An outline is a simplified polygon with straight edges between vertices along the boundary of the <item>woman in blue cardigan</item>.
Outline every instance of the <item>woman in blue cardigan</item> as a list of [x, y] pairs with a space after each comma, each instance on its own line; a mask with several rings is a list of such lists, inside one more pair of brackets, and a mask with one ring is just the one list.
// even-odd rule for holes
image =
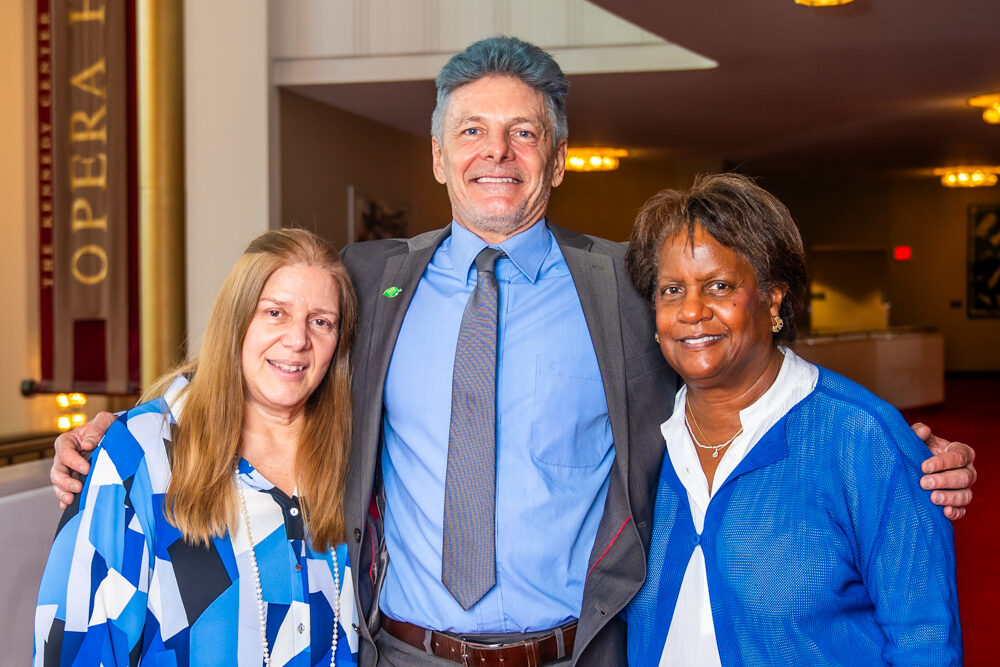
[[646, 583], [626, 611], [629, 661], [631, 665], [918, 664], [962, 664], [952, 527], [918, 483], [925, 448], [895, 409], [852, 381], [802, 360], [785, 346], [794, 340], [796, 314], [805, 301], [806, 273], [802, 241], [786, 207], [743, 175], [725, 174], [699, 178], [688, 192], [663, 191], [647, 202], [632, 233], [626, 262], [637, 289], [651, 300], [656, 312], [656, 336], [664, 355], [684, 381], [671, 418], [661, 426], [667, 449], [659, 482]]

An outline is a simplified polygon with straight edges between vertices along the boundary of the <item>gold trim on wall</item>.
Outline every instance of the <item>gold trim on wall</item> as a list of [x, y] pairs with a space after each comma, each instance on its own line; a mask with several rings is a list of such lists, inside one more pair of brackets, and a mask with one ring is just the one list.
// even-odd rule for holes
[[139, 235], [141, 302], [141, 383], [144, 388], [184, 357], [184, 339], [186, 330], [184, 203], [183, 39], [183, 3], [172, 0], [137, 0], [136, 24], [138, 73]]

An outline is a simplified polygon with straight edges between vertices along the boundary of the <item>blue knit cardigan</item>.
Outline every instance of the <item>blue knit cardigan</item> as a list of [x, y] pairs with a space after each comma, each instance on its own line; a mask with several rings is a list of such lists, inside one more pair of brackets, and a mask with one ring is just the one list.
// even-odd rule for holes
[[686, 567], [695, 545], [703, 548], [717, 641], [722, 665], [960, 665], [962, 660], [952, 527], [919, 484], [920, 464], [928, 452], [895, 409], [860, 386], [832, 372], [820, 368], [817, 387], [763, 436], [718, 490], [708, 506], [702, 535], [695, 532], [686, 493], [667, 455], [661, 468], [646, 583], [624, 613], [628, 626], [629, 665], [658, 665]]

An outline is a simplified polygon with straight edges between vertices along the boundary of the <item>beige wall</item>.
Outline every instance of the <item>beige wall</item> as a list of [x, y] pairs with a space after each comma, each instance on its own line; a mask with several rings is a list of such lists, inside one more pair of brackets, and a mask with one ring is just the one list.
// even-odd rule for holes
[[407, 205], [410, 212], [410, 235], [440, 227], [450, 222], [451, 216], [445, 188], [436, 182], [431, 171], [430, 137], [415, 136], [331, 107], [293, 93], [282, 91], [279, 96], [281, 137], [281, 223], [313, 229], [339, 247], [347, 243], [348, 186], [353, 185], [358, 192], [377, 200]]
[[[1000, 187], [975, 190], [944, 189], [934, 178], [923, 181], [906, 181], [895, 184], [890, 191], [889, 245], [911, 245], [914, 258], [908, 262], [891, 262], [889, 274], [889, 292], [892, 305], [891, 323], [938, 327], [946, 337], [945, 359], [948, 370], [1000, 370], [1000, 319], [969, 318], [966, 313], [967, 261], [967, 214], [969, 204], [1000, 204]], [[951, 308], [951, 301], [961, 302], [961, 308]]]
[[28, 16], [26, 1], [0, 3], [0, 62], [5, 64], [0, 70], [0, 87], [5, 93], [5, 102], [0, 105], [0, 173], [0, 243], [6, 249], [5, 260], [0, 265], [0, 277], [8, 299], [8, 312], [10, 316], [3, 326], [5, 340], [0, 349], [0, 368], [4, 369], [0, 390], [0, 433], [9, 434], [29, 431], [32, 420], [31, 413], [39, 402], [23, 400], [18, 391], [19, 378], [38, 377], [38, 347], [30, 344], [37, 336], [37, 236], [32, 234], [34, 216], [30, 210], [27, 173], [29, 147], [27, 98], [29, 69]]
[[[785, 201], [799, 225], [811, 257], [815, 245], [841, 244], [846, 255], [856, 251], [884, 251], [887, 265], [881, 279], [890, 306], [889, 324], [895, 326], [907, 325], [938, 328], [945, 336], [945, 368], [956, 371], [1000, 370], [1000, 319], [973, 319], [966, 316], [966, 253], [967, 214], [969, 204], [1000, 203], [1000, 188], [962, 190], [943, 188], [935, 178], [899, 177], [869, 182], [810, 183], [783, 181], [762, 181], [764, 185]], [[912, 246], [913, 258], [906, 262], [892, 261], [890, 253], [895, 245]]]
[[187, 315], [189, 350], [195, 352], [217, 292], [229, 270], [251, 239], [269, 229], [274, 205], [271, 185], [269, 131], [271, 119], [268, 48], [268, 6], [266, 0], [185, 0], [184, 5], [184, 59]]
[[644, 202], [655, 193], [666, 188], [686, 188], [690, 186], [696, 174], [717, 171], [720, 163], [712, 160], [679, 159], [675, 157], [650, 156], [622, 159], [620, 168], [612, 172], [567, 172], [563, 183], [553, 192], [549, 208], [549, 216], [555, 223], [581, 232], [619, 241], [627, 241], [635, 217]]
[[[888, 278], [888, 253], [885, 249], [871, 250], [840, 250], [818, 251], [813, 249], [809, 258], [810, 291], [812, 297], [810, 305], [810, 328], [817, 333], [834, 333], [863, 330], [884, 330], [889, 327]], [[845, 271], [844, 266], [850, 266], [851, 271]]]

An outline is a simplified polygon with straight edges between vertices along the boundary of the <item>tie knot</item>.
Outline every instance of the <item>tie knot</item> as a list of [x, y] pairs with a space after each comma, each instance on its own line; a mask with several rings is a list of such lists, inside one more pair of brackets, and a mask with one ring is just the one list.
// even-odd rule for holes
[[494, 268], [497, 260], [500, 256], [504, 256], [503, 250], [487, 246], [481, 250], [475, 259], [475, 264], [477, 272], [494, 272]]

